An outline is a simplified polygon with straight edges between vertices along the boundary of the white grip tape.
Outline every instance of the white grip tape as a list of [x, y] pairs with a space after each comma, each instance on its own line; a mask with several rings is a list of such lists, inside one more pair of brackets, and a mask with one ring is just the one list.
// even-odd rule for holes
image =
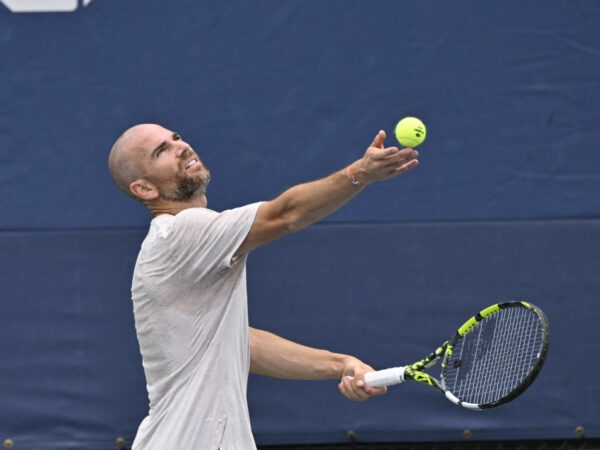
[[406, 366], [401, 367], [397, 367], [371, 372], [365, 374], [365, 380], [366, 386], [381, 387], [388, 386], [401, 383], [404, 381], [404, 373]]

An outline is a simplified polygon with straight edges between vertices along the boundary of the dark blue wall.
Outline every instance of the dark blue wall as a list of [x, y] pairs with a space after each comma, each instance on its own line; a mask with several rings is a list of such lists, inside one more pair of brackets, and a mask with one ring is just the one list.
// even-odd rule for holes
[[131, 271], [149, 219], [146, 210], [117, 191], [107, 171], [107, 156], [114, 139], [126, 128], [138, 122], [158, 122], [183, 134], [212, 171], [209, 206], [218, 210], [272, 197], [291, 185], [328, 174], [359, 158], [379, 128], [387, 130], [391, 144], [395, 121], [406, 115], [420, 116], [429, 127], [418, 169], [396, 180], [371, 186], [343, 209], [320, 224], [256, 251], [248, 260], [251, 322], [304, 343], [358, 355], [377, 367], [408, 362], [431, 350], [468, 316], [487, 304], [506, 299], [526, 299], [542, 307], [550, 318], [553, 335], [548, 364], [532, 388], [513, 404], [485, 413], [464, 412], [422, 386], [397, 386], [387, 396], [356, 405], [338, 395], [335, 382], [291, 382], [251, 376], [248, 394], [258, 443], [343, 442], [351, 428], [362, 441], [461, 439], [464, 428], [480, 439], [569, 438], [580, 424], [587, 436], [600, 437], [597, 386], [587, 381], [599, 368], [587, 357], [596, 350], [594, 325], [600, 318], [600, 151], [600, 3], [593, 1], [339, 1], [155, 2], [94, 0], [72, 12], [14, 14], [0, 4], [0, 343], [0, 439], [13, 438], [16, 448], [110, 448], [118, 435], [130, 442], [148, 406], [129, 298]]

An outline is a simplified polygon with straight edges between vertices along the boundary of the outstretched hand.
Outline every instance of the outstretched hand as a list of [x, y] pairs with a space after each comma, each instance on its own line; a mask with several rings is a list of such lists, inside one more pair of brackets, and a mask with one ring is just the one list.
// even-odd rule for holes
[[380, 130], [377, 134], [361, 159], [354, 163], [352, 167], [355, 176], [364, 184], [374, 181], [378, 181], [385, 180], [406, 172], [414, 168], [418, 165], [418, 153], [416, 150], [409, 148], [400, 149], [394, 146], [390, 147], [384, 147], [384, 143], [386, 136], [385, 131]]
[[342, 373], [340, 382], [338, 388], [343, 395], [351, 400], [362, 401], [369, 399], [373, 396], [385, 394], [387, 391], [387, 387], [369, 387], [365, 386], [364, 374], [374, 371], [372, 367], [353, 357], [348, 357]]

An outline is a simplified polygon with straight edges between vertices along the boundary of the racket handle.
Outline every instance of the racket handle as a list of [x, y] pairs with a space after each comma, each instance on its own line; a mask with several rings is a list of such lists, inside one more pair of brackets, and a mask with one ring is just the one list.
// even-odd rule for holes
[[381, 387], [388, 386], [401, 383], [404, 381], [404, 374], [406, 366], [401, 367], [397, 367], [371, 372], [365, 374], [365, 380], [366, 386]]

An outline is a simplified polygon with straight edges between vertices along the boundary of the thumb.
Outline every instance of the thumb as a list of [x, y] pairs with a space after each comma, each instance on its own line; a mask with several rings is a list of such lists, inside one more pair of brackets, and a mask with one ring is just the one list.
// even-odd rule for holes
[[386, 135], [385, 131], [381, 130], [380, 130], [375, 137], [371, 145], [373, 147], [375, 147], [383, 149], [383, 144], [386, 137]]
[[366, 386], [364, 378], [364, 375], [354, 377], [355, 383], [358, 387], [362, 387]]

